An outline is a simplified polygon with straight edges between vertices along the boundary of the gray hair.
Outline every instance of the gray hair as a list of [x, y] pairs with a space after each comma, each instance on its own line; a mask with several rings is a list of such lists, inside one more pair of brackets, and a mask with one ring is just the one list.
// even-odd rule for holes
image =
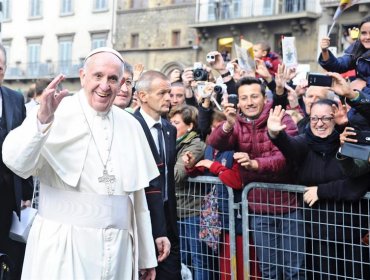
[[127, 62], [125, 61], [124, 60], [123, 67], [123, 72], [125, 72], [131, 75], [132, 77], [133, 75], [133, 66]]
[[148, 92], [151, 90], [152, 82], [153, 80], [158, 78], [167, 81], [169, 81], [168, 77], [159, 71], [149, 70], [141, 75], [135, 86], [135, 88], [137, 92], [144, 91]]

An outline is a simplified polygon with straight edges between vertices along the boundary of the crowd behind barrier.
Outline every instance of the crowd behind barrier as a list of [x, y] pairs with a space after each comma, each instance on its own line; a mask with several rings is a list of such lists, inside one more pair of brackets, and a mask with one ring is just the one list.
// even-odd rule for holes
[[[236, 60], [224, 56], [222, 52], [212, 51], [207, 54], [208, 67], [197, 61], [192, 67], [174, 71], [168, 77], [157, 71], [145, 71], [141, 63], [131, 67], [113, 50], [95, 50], [90, 56], [96, 55], [92, 62], [99, 62], [103, 56], [110, 56], [118, 74], [121, 70], [117, 58], [125, 64], [124, 83], [119, 84], [117, 79], [91, 81], [99, 90], [90, 91], [84, 87], [73, 99], [87, 98], [90, 107], [99, 112], [105, 112], [113, 104], [133, 114], [144, 129], [146, 140], [140, 146], [143, 150], [148, 144], [153, 157], [151, 169], [160, 173], [157, 177], [147, 178], [145, 193], [148, 209], [144, 218], [135, 220], [144, 224], [150, 211], [151, 233], [142, 230], [146, 240], [135, 254], [142, 250], [139, 260], [149, 251], [153, 264], [144, 266], [139, 279], [180, 280], [180, 266], [183, 279], [207, 280], [276, 279], [370, 279], [369, 214], [369, 190], [370, 170], [368, 134], [370, 130], [369, 102], [370, 74], [370, 17], [366, 17], [359, 25], [359, 36], [341, 57], [335, 57], [329, 50], [330, 38], [321, 38], [319, 64], [329, 72], [324, 75], [309, 73], [307, 80], [295, 84], [296, 69], [285, 65], [266, 42], [259, 42], [253, 45], [255, 71], [250, 72]], [[103, 167], [103, 176], [97, 180], [105, 184], [107, 195], [115, 194], [116, 177], [108, 174], [107, 166], [117, 154], [112, 148], [117, 142], [112, 139], [123, 135], [120, 127], [114, 127], [113, 117], [103, 122], [110, 123], [111, 141], [106, 136], [107, 160], [103, 160], [94, 137], [103, 136], [91, 128], [80, 101], [81, 108], [94, 144]], [[28, 107], [40, 105], [37, 117], [40, 124], [48, 124], [58, 105], [52, 100], [65, 98], [69, 93], [56, 87], [65, 77], [60, 75], [41, 93], [41, 102], [36, 95]], [[28, 164], [22, 156], [14, 157], [16, 139], [23, 139], [23, 135], [8, 137], [3, 129], [5, 163], [14, 172], [28, 175]], [[41, 237], [37, 250], [26, 258], [22, 277], [40, 278], [44, 270]], [[3, 199], [2, 207], [16, 198], [18, 208], [30, 205], [29, 195], [22, 195], [23, 202], [19, 205], [20, 189], [16, 189], [15, 197], [11, 192], [12, 199]], [[45, 203], [38, 199], [39, 192], [38, 179], [34, 177], [36, 196], [33, 205], [45, 210]], [[112, 269], [113, 277], [124, 278], [121, 273], [132, 273], [118, 265]], [[351, 83], [339, 74], [349, 70], [356, 70]], [[74, 259], [67, 252], [50, 259], [55, 263], [65, 259]], [[133, 120], [115, 109], [107, 111], [122, 117], [121, 124]], [[150, 243], [152, 236], [157, 250], [158, 266], [154, 269], [155, 256]], [[5, 172], [2, 178], [11, 191], [13, 183]], [[96, 275], [90, 270], [71, 278], [92, 278], [85, 275]], [[23, 256], [19, 253], [16, 275], [21, 272]], [[83, 69], [90, 76], [94, 67], [87, 62]], [[15, 168], [17, 159], [24, 163], [23, 172]], [[5, 50], [1, 49], [0, 64], [6, 64]], [[74, 224], [73, 215], [65, 215], [69, 221], [60, 224]], [[317, 77], [329, 83], [313, 82], [312, 77]], [[27, 246], [31, 248], [36, 239], [30, 238]], [[148, 163], [152, 158], [147, 151], [144, 156]], [[47, 232], [54, 226], [50, 224], [41, 230]], [[2, 117], [1, 128], [9, 128]], [[41, 194], [45, 194], [47, 186], [41, 185]], [[80, 267], [79, 263], [73, 263], [68, 269]], [[48, 180], [51, 173], [43, 172], [44, 177]], [[95, 172], [84, 168], [87, 175]], [[95, 162], [94, 155], [86, 163]], [[4, 103], [8, 100], [2, 89]], [[64, 183], [68, 179], [58, 174]], [[63, 142], [65, 136], [56, 134]], [[46, 247], [45, 254], [53, 251]], [[7, 232], [3, 236], [3, 240], [8, 239]], [[106, 100], [103, 105], [96, 100]], [[97, 166], [87, 165], [95, 170]], [[75, 242], [72, 247], [80, 247]]]
[[[328, 210], [327, 207], [316, 208], [312, 209], [303, 203], [302, 196], [305, 186], [297, 185], [258, 183], [251, 183], [243, 188], [241, 200], [235, 201], [234, 190], [227, 188], [227, 198], [218, 199], [218, 213], [221, 224], [217, 226], [209, 226], [210, 231], [216, 228], [221, 230], [215, 251], [204, 241], [204, 248], [195, 248], [181, 247], [181, 253], [187, 257], [182, 259], [182, 263], [192, 272], [194, 268], [193, 260], [200, 256], [203, 262], [203, 269], [207, 271], [210, 279], [231, 279], [262, 279], [260, 268], [266, 266], [270, 269], [276, 269], [281, 278], [284, 271], [291, 269], [284, 261], [288, 258], [293, 259], [297, 257], [296, 251], [288, 249], [295, 244], [285, 244], [284, 250], [277, 250], [272, 240], [265, 242], [261, 248], [256, 248], [253, 242], [254, 238], [267, 232], [271, 234], [267, 225], [266, 232], [253, 232], [249, 225], [252, 219], [258, 219], [263, 213], [254, 213], [249, 210], [248, 193], [254, 188], [262, 188], [294, 194], [297, 198], [297, 209], [288, 209], [289, 212], [300, 211], [303, 217], [304, 231], [298, 240], [303, 244], [304, 250], [300, 252], [304, 257], [304, 263], [301, 268], [303, 276], [296, 279], [369, 279], [369, 260], [370, 248], [365, 239], [370, 229], [370, 219], [369, 215], [370, 203], [370, 191], [357, 204], [362, 210], [361, 214], [354, 210], [348, 209], [343, 214], [343, 209]], [[201, 195], [202, 199], [208, 199], [207, 194], [211, 191], [213, 186], [220, 188], [225, 187], [217, 177], [199, 176], [195, 178], [189, 178], [187, 182], [190, 190], [197, 188], [202, 190]], [[322, 256], [328, 248], [325, 241], [328, 241], [337, 248], [334, 259], [335, 266], [329, 266], [329, 260]], [[305, 219], [314, 212], [318, 212], [322, 216], [333, 218], [328, 222], [311, 222]], [[192, 225], [198, 232], [192, 233], [185, 231], [179, 231], [180, 237], [198, 236], [200, 227], [198, 223]], [[351, 221], [351, 226], [343, 226], [343, 222], [337, 220], [337, 215], [347, 214]], [[295, 218], [291, 216], [285, 217], [281, 213], [276, 215], [276, 220], [282, 223], [289, 223]], [[269, 253], [266, 263], [256, 259], [255, 250], [262, 250], [262, 254]], [[321, 261], [323, 271], [314, 271], [311, 264], [317, 258]], [[204, 207], [204, 202], [201, 209], [180, 209], [183, 212], [196, 210], [201, 216], [205, 211], [209, 214], [210, 209]], [[290, 236], [290, 232], [274, 232], [276, 239], [281, 241], [283, 235]], [[346, 269], [350, 269], [353, 277], [339, 277]], [[243, 246], [237, 242], [239, 232], [242, 237]], [[341, 255], [339, 248], [343, 248], [345, 255]], [[314, 246], [317, 241], [320, 247]], [[189, 190], [189, 198], [193, 195]], [[321, 232], [315, 232], [319, 227]], [[334, 235], [329, 234], [330, 230]]]

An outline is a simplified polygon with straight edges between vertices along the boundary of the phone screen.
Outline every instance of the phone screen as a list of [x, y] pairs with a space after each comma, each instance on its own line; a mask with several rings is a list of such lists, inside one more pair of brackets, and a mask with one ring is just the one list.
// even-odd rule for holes
[[309, 73], [307, 77], [309, 87], [310, 86], [314, 86], [331, 87], [332, 85], [332, 77], [325, 75], [319, 74]]

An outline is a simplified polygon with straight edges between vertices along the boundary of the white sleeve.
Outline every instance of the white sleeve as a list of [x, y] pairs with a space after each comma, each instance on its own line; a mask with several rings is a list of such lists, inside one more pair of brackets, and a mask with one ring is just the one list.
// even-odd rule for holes
[[42, 133], [39, 126], [37, 116], [37, 111], [32, 111], [30, 115], [25, 119], [22, 125], [9, 132], [3, 144], [2, 153], [3, 161], [9, 169], [19, 176], [26, 178], [33, 175], [35, 171], [42, 161], [40, 157], [41, 150], [48, 136], [50, 131], [49, 127], [51, 124], [44, 125], [47, 129], [45, 133]]

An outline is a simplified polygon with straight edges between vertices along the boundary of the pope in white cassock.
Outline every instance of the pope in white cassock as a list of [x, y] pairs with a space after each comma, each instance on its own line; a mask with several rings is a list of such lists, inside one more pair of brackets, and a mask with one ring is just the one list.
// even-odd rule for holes
[[82, 90], [70, 97], [67, 90], [57, 91], [57, 86], [65, 78], [61, 74], [51, 82], [42, 95], [40, 106], [29, 115], [21, 126], [10, 132], [3, 145], [3, 159], [7, 166], [15, 173], [25, 178], [36, 174], [40, 179], [39, 212], [35, 219], [28, 239], [22, 275], [22, 279], [137, 279], [140, 269], [143, 279], [154, 279], [157, 263], [153, 241], [150, 218], [144, 191], [151, 180], [159, 175], [157, 168], [145, 136], [140, 125], [135, 118], [128, 113], [112, 105], [123, 81], [123, 60], [119, 53], [109, 48], [101, 48], [93, 51], [87, 56], [83, 69], [79, 70]]

